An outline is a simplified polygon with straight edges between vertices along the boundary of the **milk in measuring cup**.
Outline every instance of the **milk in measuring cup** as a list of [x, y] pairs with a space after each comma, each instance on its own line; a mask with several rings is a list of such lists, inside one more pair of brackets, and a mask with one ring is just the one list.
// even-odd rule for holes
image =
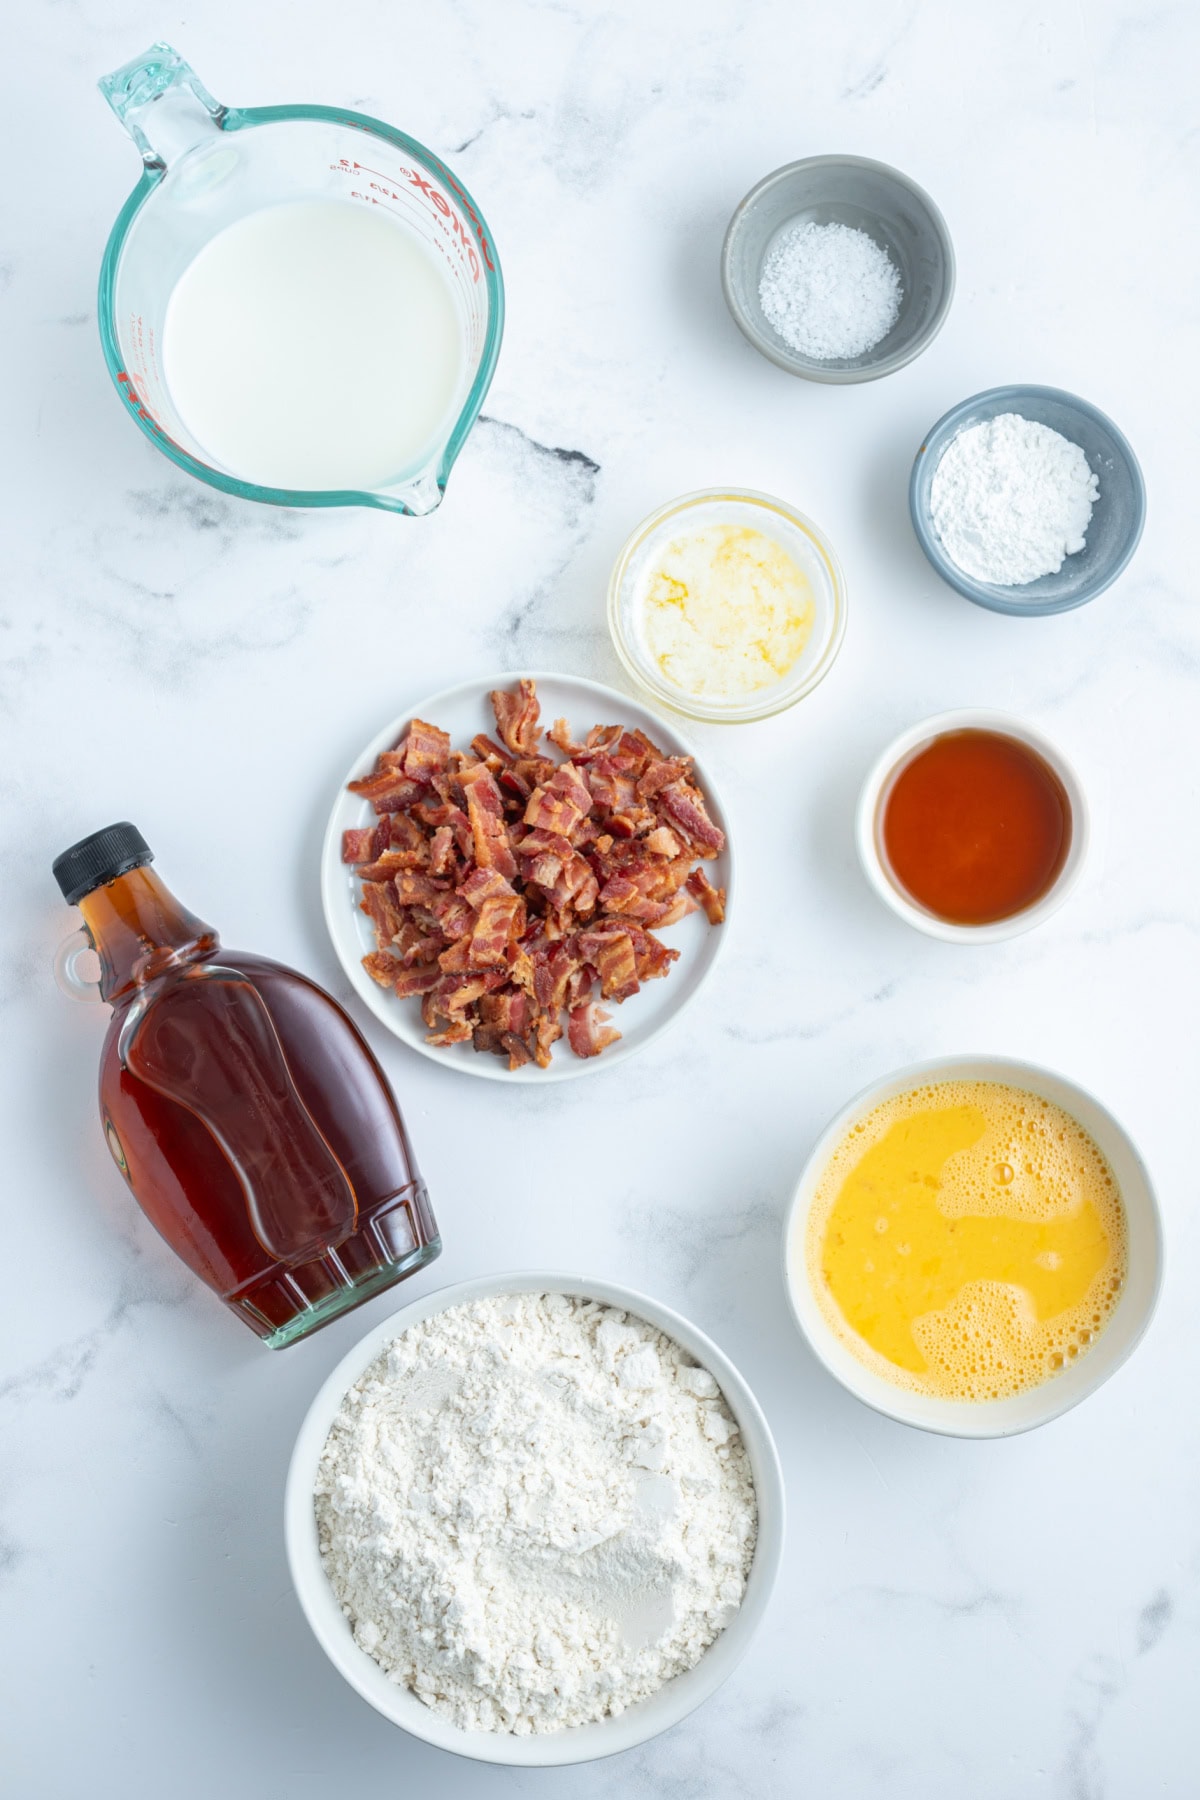
[[341, 200], [307, 200], [266, 207], [231, 224], [206, 243], [175, 285], [166, 308], [162, 352], [166, 380], [180, 417], [210, 459], [241, 479], [263, 486], [301, 489], [379, 488], [426, 460], [460, 401], [466, 363], [462, 324], [451, 283], [435, 251], [384, 211]]

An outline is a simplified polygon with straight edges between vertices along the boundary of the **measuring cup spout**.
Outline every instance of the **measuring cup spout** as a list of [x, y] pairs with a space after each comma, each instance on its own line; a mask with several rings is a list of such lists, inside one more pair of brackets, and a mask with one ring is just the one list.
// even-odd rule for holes
[[439, 507], [444, 497], [444, 480], [439, 480], [437, 468], [431, 466], [414, 477], [387, 489], [377, 490], [378, 499], [390, 510], [398, 510], [415, 517], [427, 515]]
[[98, 82], [100, 90], [139, 148], [148, 171], [162, 172], [188, 151], [218, 133], [229, 111], [204, 88], [192, 68], [170, 45], [159, 41], [142, 54]]

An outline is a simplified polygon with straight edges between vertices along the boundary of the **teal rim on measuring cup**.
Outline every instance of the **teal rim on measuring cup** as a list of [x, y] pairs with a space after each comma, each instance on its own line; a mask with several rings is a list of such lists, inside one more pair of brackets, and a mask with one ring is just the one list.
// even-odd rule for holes
[[[143, 155], [143, 174], [114, 223], [101, 267], [98, 317], [105, 360], [126, 410], [157, 448], [196, 478], [237, 497], [280, 506], [313, 507], [364, 505], [404, 514], [424, 515], [439, 506], [451, 469], [482, 406], [498, 359], [504, 316], [503, 280], [488, 226], [470, 194], [441, 160], [406, 134], [367, 115], [314, 104], [233, 109], [213, 99], [185, 60], [167, 44], [160, 43], [99, 82], [102, 92]], [[184, 422], [172, 398], [163, 367], [163, 326], [174, 286], [205, 245], [229, 225], [284, 200], [351, 200], [389, 212], [439, 255], [449, 275], [465, 343], [465, 362], [458, 392], [435, 444], [419, 465], [378, 486], [319, 489], [262, 486], [215, 465]]]

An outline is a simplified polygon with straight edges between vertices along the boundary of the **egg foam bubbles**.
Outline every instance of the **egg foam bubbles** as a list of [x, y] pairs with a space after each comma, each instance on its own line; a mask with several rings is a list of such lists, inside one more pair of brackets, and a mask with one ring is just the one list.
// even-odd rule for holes
[[995, 1082], [951, 1081], [913, 1089], [881, 1103], [849, 1130], [821, 1173], [805, 1230], [805, 1264], [813, 1291], [830, 1327], [863, 1364], [894, 1384], [929, 1396], [977, 1401], [1005, 1398], [1039, 1385], [1085, 1354], [1112, 1315], [1126, 1275], [1127, 1227], [1117, 1182], [1103, 1154], [1085, 1129], [1063, 1109], [1027, 1090]]

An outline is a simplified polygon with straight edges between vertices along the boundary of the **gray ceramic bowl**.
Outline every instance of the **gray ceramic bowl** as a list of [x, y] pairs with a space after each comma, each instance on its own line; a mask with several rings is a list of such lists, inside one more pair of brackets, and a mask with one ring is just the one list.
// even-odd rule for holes
[[[862, 382], [890, 374], [918, 356], [937, 335], [949, 308], [955, 284], [955, 256], [945, 221], [928, 195], [905, 175], [883, 163], [855, 156], [828, 155], [808, 158], [781, 167], [761, 180], [743, 199], [730, 222], [723, 247], [721, 266], [723, 291], [734, 320], [748, 341], [779, 367], [810, 380], [834, 384]], [[759, 281], [764, 258], [781, 229], [798, 220], [818, 224], [840, 223], [866, 231], [887, 253], [901, 276], [903, 292], [900, 314], [893, 328], [873, 349], [854, 359], [816, 360], [796, 353], [765, 319], [759, 300]]]
[[[934, 569], [955, 590], [974, 603], [994, 611], [1016, 616], [1043, 616], [1073, 609], [1096, 597], [1114, 581], [1131, 560], [1142, 533], [1146, 507], [1144, 481], [1132, 447], [1112, 421], [1086, 401], [1056, 388], [1019, 385], [1000, 386], [972, 397], [946, 413], [928, 433], [915, 458], [909, 489], [910, 513], [917, 538]], [[942, 455], [958, 431], [1010, 411], [1045, 425], [1081, 446], [1100, 484], [1083, 550], [1066, 558], [1059, 572], [1019, 586], [1001, 586], [976, 580], [953, 563], [942, 546], [931, 517], [930, 495], [933, 478]]]

